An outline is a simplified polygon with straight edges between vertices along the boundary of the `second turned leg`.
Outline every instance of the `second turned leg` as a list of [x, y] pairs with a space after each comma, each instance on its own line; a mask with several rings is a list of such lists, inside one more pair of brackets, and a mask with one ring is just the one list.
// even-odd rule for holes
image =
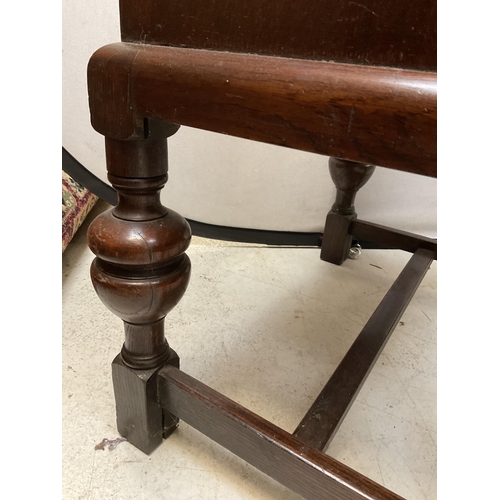
[[131, 443], [146, 453], [150, 453], [177, 427], [177, 419], [161, 409], [157, 393], [157, 372], [165, 365], [179, 366], [179, 357], [169, 346], [164, 333], [165, 317], [181, 299], [188, 285], [190, 273], [190, 261], [185, 252], [191, 240], [191, 230], [184, 218], [160, 203], [160, 191], [167, 180], [167, 138], [146, 135], [130, 140], [106, 139], [106, 154], [108, 177], [118, 193], [118, 205], [95, 219], [89, 228], [88, 239], [90, 248], [96, 256], [91, 267], [91, 278], [97, 294], [107, 307], [124, 321], [125, 340], [121, 351], [112, 363], [113, 382], [116, 402], [118, 432]]
[[374, 166], [338, 159], [331, 157], [329, 161], [329, 168], [331, 177], [337, 189], [335, 203], [327, 215], [321, 250], [320, 258], [328, 262], [340, 265], [347, 259], [352, 242], [352, 237], [349, 232], [350, 223], [357, 217], [354, 205], [354, 201], [358, 191], [370, 178], [375, 168]]

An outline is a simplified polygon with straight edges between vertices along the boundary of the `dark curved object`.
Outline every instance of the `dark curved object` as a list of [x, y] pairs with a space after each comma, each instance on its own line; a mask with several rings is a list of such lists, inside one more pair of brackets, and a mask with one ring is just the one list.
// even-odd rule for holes
[[[322, 232], [299, 232], [264, 230], [215, 225], [186, 218], [190, 225], [194, 236], [225, 241], [260, 244], [279, 246], [321, 247], [323, 236]], [[104, 201], [112, 205], [117, 205], [117, 195], [115, 190], [88, 170], [63, 147], [62, 152], [62, 169], [78, 182]], [[358, 243], [365, 249], [397, 248], [393, 245], [387, 246], [374, 242], [361, 239], [353, 240], [353, 244]]]
[[89, 103], [92, 127], [105, 137], [120, 140], [136, 138], [166, 123], [186, 126], [365, 164], [375, 165], [433, 177], [437, 177], [437, 78], [435, 73], [394, 68], [262, 56], [258, 55], [128, 43], [112, 43], [97, 50], [89, 61], [88, 70]]
[[[290, 232], [253, 229], [215, 225], [187, 219], [191, 227], [193, 235], [206, 238], [226, 241], [261, 244], [284, 246], [294, 246], [317, 247], [321, 246], [322, 233]], [[62, 152], [62, 169], [74, 179], [100, 198], [111, 205], [117, 205], [117, 195], [114, 189], [90, 172], [63, 147]]]

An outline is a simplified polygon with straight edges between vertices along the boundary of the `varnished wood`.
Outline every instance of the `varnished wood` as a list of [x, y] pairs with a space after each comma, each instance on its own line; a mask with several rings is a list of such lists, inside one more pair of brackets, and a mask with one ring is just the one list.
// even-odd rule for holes
[[352, 221], [348, 230], [354, 238], [378, 243], [388, 248], [395, 248], [410, 252], [415, 252], [418, 248], [426, 249], [432, 252], [433, 258], [437, 261], [437, 239], [427, 237], [415, 234], [363, 220], [356, 219]]
[[367, 165], [334, 158], [329, 158], [329, 171], [336, 188], [336, 198], [333, 206], [332, 211], [340, 215], [349, 216], [356, 214], [354, 204], [356, 195], [360, 188], [364, 186], [372, 176], [375, 169], [374, 165]]
[[424, 70], [436, 70], [436, 0], [365, 0], [357, 2], [346, 0], [294, 0], [293, 3], [263, 0], [219, 0], [215, 1], [199, 0], [168, 1], [142, 0], [120, 0], [120, 7], [122, 40], [131, 42], [168, 45], [172, 46], [301, 58]]
[[106, 138], [106, 154], [108, 177], [118, 194], [118, 204], [96, 218], [88, 229], [88, 245], [96, 256], [91, 266], [91, 278], [98, 296], [110, 310], [124, 321], [125, 339], [120, 355], [113, 362], [113, 378], [117, 411], [117, 422], [119, 433], [145, 453], [150, 453], [161, 443], [162, 437], [175, 428], [177, 420], [160, 409], [156, 395], [156, 378], [158, 369], [166, 364], [179, 365], [179, 360], [168, 344], [164, 331], [164, 318], [181, 299], [189, 282], [191, 262], [184, 252], [189, 246], [191, 235], [189, 225], [180, 215], [160, 203], [160, 191], [168, 179], [167, 138], [179, 127], [151, 124], [143, 120], [137, 130], [137, 137], [127, 141]]
[[348, 257], [353, 238], [350, 231], [352, 222], [357, 216], [354, 205], [355, 198], [358, 190], [367, 183], [376, 168], [372, 165], [367, 165], [334, 158], [329, 158], [329, 171], [336, 188], [336, 199], [326, 218], [324, 233], [322, 241], [320, 259], [338, 265], [342, 264]]
[[168, 356], [161, 365], [155, 368], [143, 369], [134, 369], [124, 362], [123, 352], [116, 356], [112, 363], [112, 378], [116, 405], [117, 429], [121, 436], [126, 437], [128, 441], [145, 453], [150, 455], [178, 426], [179, 419], [162, 408], [158, 400], [157, 374], [163, 364], [179, 367], [179, 359], [176, 353], [170, 348]]
[[296, 429], [294, 435], [311, 446], [322, 450], [326, 448], [337, 431], [383, 349], [397, 325], [401, 317], [433, 261], [433, 252], [419, 248], [412, 257], [389, 290], [366, 324], [357, 338], [313, 404]]
[[395, 500], [401, 497], [367, 478], [345, 465], [313, 448], [247, 409], [234, 402], [183, 372], [173, 367], [164, 367], [159, 374], [159, 392], [161, 403], [165, 409], [260, 470], [302, 496], [306, 499], [315, 500], [359, 500], [364, 499]]
[[[376, 165], [436, 177], [436, 1], [370, 0], [361, 3], [344, 0], [298, 0], [292, 3], [251, 0], [184, 1], [120, 0], [122, 42], [100, 48], [90, 60], [87, 74], [92, 127], [106, 137], [106, 154], [109, 179], [118, 191], [118, 206], [92, 223], [88, 242], [97, 256], [92, 266], [92, 280], [105, 305], [125, 321], [125, 343], [112, 365], [119, 432], [148, 454], [176, 427], [178, 416], [297, 493], [311, 499], [392, 499], [401, 498], [310, 446], [324, 447], [334, 434], [435, 254], [423, 239], [355, 222], [354, 196]], [[164, 336], [164, 317], [180, 301], [189, 280], [190, 261], [185, 254], [190, 238], [189, 227], [181, 216], [161, 205], [159, 193], [167, 179], [167, 137], [176, 131], [179, 124], [334, 157], [330, 160], [337, 189], [337, 200], [328, 215], [321, 257], [340, 264], [346, 257], [353, 234], [359, 233], [403, 245], [405, 249], [424, 242], [384, 299], [293, 436], [280, 429], [178, 370], [179, 361]], [[325, 409], [334, 398], [333, 415]]]
[[322, 240], [320, 258], [325, 261], [333, 264], [340, 265], [348, 258], [350, 249], [352, 242], [352, 236], [349, 231], [351, 226], [351, 222], [354, 216], [342, 216], [330, 210], [327, 215], [326, 219], [324, 232]]
[[93, 128], [107, 137], [118, 139], [134, 137], [143, 117], [156, 119], [349, 160], [432, 176], [436, 176], [436, 75], [431, 73], [313, 61], [147, 45], [117, 43], [100, 48], [91, 58], [88, 71], [89, 101]]

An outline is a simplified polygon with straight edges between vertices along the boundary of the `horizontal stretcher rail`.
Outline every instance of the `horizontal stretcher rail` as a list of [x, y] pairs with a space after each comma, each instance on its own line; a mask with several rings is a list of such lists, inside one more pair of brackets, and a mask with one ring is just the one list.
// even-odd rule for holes
[[436, 137], [437, 95], [436, 73], [246, 54], [128, 43], [116, 43], [100, 48], [91, 58], [88, 68], [88, 86], [92, 125], [100, 134], [117, 139], [127, 139], [133, 137], [144, 118], [169, 122], [339, 158], [436, 177]]
[[294, 436], [315, 448], [322, 450], [326, 449], [337, 431], [383, 349], [433, 261], [433, 252], [419, 248], [412, 256], [407, 264], [380, 303], [325, 386], [316, 399], [294, 432]]
[[168, 365], [159, 371], [159, 394], [162, 407], [255, 467], [307, 499], [314, 500], [357, 500], [366, 499], [401, 500], [401, 497], [369, 479], [345, 465], [302, 442], [293, 436], [176, 368]]
[[430, 250], [433, 254], [433, 258], [437, 261], [437, 240], [370, 222], [358, 219], [354, 219], [351, 223], [349, 231], [355, 239], [365, 240], [380, 244], [390, 248], [395, 248], [414, 253], [420, 248]]

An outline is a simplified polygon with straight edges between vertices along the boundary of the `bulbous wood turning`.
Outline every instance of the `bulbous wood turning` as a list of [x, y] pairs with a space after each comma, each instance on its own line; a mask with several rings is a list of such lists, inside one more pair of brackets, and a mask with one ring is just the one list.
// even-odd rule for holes
[[116, 207], [102, 214], [92, 222], [88, 232], [88, 245], [96, 256], [91, 267], [91, 277], [96, 292], [105, 305], [125, 322], [125, 341], [121, 353], [124, 364], [137, 369], [148, 369], [160, 366], [170, 357], [170, 349], [163, 332], [164, 318], [181, 299], [188, 285], [190, 274], [190, 261], [185, 252], [189, 245], [191, 237], [190, 227], [183, 217], [162, 205], [160, 201], [160, 191], [168, 179], [167, 138], [160, 138], [123, 141], [106, 138], [106, 148], [108, 177], [118, 194], [118, 203]]
[[374, 172], [375, 166], [330, 157], [329, 162], [330, 175], [336, 187], [336, 198], [332, 208], [327, 215], [321, 250], [321, 259], [334, 264], [341, 265], [347, 258], [352, 242], [352, 236], [349, 232], [350, 223], [358, 216], [355, 211], [354, 200], [359, 189], [366, 184]]
[[180, 127], [171, 124], [137, 119], [135, 133], [126, 140], [118, 140], [112, 136], [106, 136], [106, 156], [108, 177], [118, 194], [117, 206], [102, 214], [93, 221], [88, 230], [88, 245], [96, 256], [91, 266], [91, 277], [95, 290], [102, 301], [110, 310], [124, 321], [125, 341], [120, 353], [112, 363], [113, 379], [119, 433], [148, 455], [177, 427], [178, 419], [161, 408], [157, 395], [157, 373], [165, 365], [179, 366], [179, 357], [169, 346], [164, 333], [165, 317], [181, 299], [188, 285], [190, 274], [190, 261], [185, 252], [191, 240], [191, 230], [184, 218], [161, 204], [160, 193], [168, 178], [167, 138]]
[[332, 209], [333, 212], [341, 215], [355, 215], [354, 201], [358, 190], [366, 184], [375, 170], [375, 166], [363, 164], [331, 157], [329, 160], [329, 169], [330, 175], [336, 187], [336, 199]]

